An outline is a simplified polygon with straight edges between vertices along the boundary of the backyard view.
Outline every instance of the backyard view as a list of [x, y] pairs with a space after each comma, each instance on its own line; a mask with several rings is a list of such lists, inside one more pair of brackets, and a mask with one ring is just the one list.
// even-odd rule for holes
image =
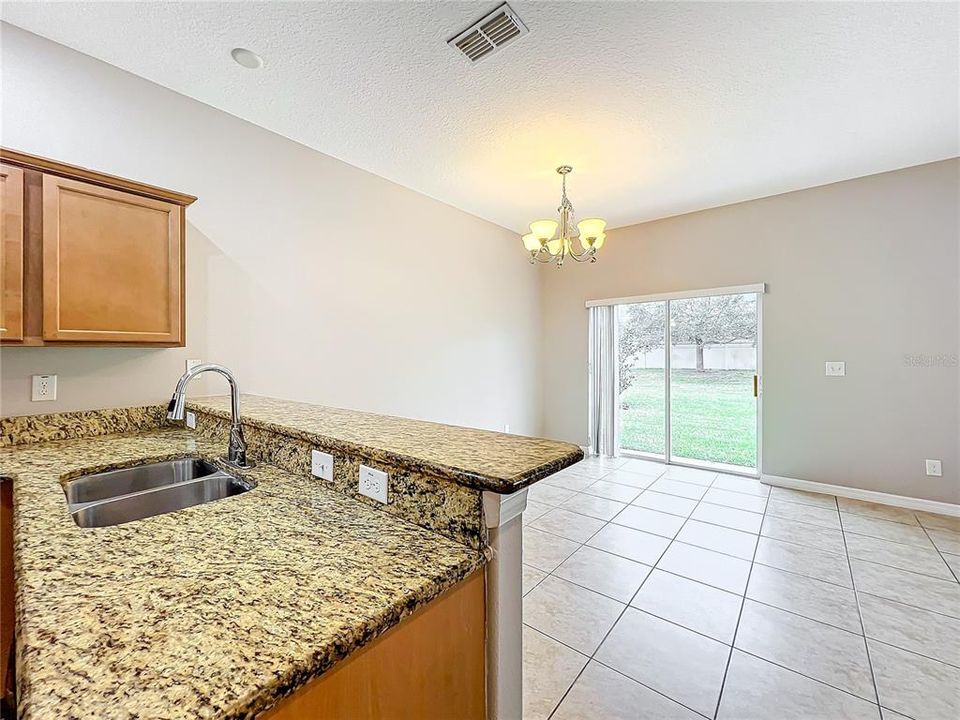
[[[670, 393], [671, 457], [754, 467], [757, 453], [756, 420], [756, 400], [753, 394], [753, 377], [756, 370], [756, 296], [752, 294], [677, 299], [669, 302], [671, 350]], [[620, 391], [620, 445], [625, 449], [664, 455], [666, 451], [665, 426], [665, 335], [666, 301], [618, 306], [617, 314]]]
[[[695, 459], [753, 467], [756, 460], [756, 427], [755, 400], [752, 394], [753, 370], [708, 370], [682, 369], [672, 371], [672, 452], [675, 457]], [[627, 389], [621, 396], [621, 444], [623, 448], [661, 454], [665, 452], [664, 427], [665, 404], [662, 369], [639, 369], [632, 371], [634, 376]]]

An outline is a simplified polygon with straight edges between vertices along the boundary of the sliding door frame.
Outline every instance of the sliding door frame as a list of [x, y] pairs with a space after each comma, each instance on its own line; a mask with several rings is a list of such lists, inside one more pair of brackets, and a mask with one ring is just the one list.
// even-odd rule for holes
[[665, 358], [664, 367], [665, 418], [664, 427], [665, 431], [664, 446], [664, 464], [670, 464], [672, 455], [672, 426], [671, 403], [671, 384], [670, 380], [672, 370], [671, 353], [672, 349], [671, 338], [671, 308], [669, 300], [664, 300], [665, 338], [664, 353]]
[[[654, 294], [587, 301], [585, 307], [612, 306], [656, 302], [664, 302], [665, 333], [664, 342], [665, 367], [664, 371], [665, 423], [664, 454], [662, 458], [657, 454], [617, 449], [624, 457], [634, 457], [666, 464], [699, 469], [716, 469], [721, 472], [755, 478], [762, 476], [762, 458], [763, 354], [763, 297], [766, 292], [766, 283]], [[757, 384], [756, 407], [756, 467], [752, 470], [745, 468], [739, 471], [736, 466], [705, 462], [701, 463], [672, 459], [671, 394], [671, 359], [672, 343], [670, 322], [671, 300], [726, 295], [748, 294], [753, 292], [757, 297], [756, 321], [757, 325], [756, 366]]]

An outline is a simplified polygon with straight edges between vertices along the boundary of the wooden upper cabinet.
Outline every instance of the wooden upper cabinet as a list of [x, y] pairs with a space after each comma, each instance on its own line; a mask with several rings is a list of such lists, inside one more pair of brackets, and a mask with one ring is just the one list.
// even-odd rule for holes
[[15, 151], [0, 148], [3, 172], [3, 297], [1, 342], [20, 345], [107, 344], [182, 346], [185, 342], [185, 210], [195, 197]]
[[24, 181], [23, 172], [20, 168], [0, 163], [0, 339], [20, 341], [23, 337], [23, 264], [24, 242]]
[[179, 205], [47, 174], [43, 175], [43, 336], [45, 340], [87, 340], [104, 342], [179, 343], [183, 340], [184, 248]]

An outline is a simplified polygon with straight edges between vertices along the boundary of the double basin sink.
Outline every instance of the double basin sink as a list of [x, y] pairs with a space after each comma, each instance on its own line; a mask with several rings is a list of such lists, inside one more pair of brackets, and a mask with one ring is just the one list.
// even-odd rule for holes
[[211, 462], [197, 458], [184, 458], [81, 476], [68, 481], [63, 485], [70, 513], [79, 527], [89, 528], [111, 526], [171, 512], [244, 493], [254, 488], [255, 484], [227, 473]]

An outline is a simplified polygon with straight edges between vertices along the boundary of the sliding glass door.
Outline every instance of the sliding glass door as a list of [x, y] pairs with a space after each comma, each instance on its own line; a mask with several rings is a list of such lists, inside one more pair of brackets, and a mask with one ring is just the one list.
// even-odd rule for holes
[[751, 472], [758, 467], [759, 359], [760, 292], [719, 292], [713, 295], [674, 296], [650, 301], [616, 303], [614, 316], [617, 324], [617, 363], [619, 443], [622, 452], [656, 458], [675, 463]]

